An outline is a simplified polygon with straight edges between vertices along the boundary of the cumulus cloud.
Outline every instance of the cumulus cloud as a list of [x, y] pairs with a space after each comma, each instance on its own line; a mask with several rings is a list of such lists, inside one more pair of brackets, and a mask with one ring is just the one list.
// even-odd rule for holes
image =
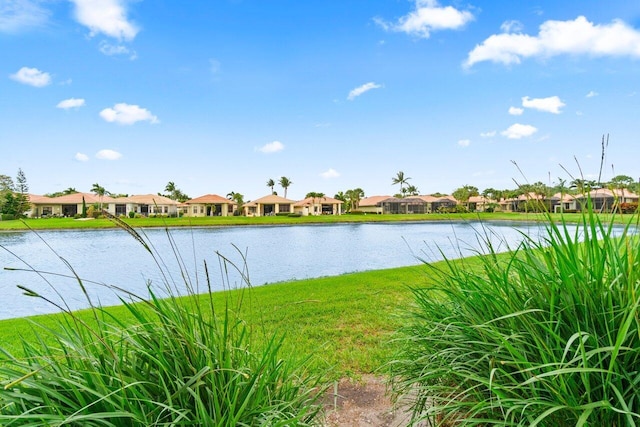
[[459, 140], [457, 144], [462, 147], [468, 147], [471, 143], [472, 142], [468, 139], [461, 139], [463, 140]]
[[640, 31], [629, 26], [620, 20], [615, 20], [608, 24], [595, 24], [588, 21], [584, 16], [580, 16], [574, 20], [564, 21], [549, 20], [540, 25], [538, 35], [533, 36], [520, 33], [505, 33], [492, 35], [474, 48], [469, 54], [464, 64], [465, 67], [470, 67], [479, 62], [490, 61], [507, 65], [512, 64], [519, 64], [524, 59], [532, 57], [539, 57], [546, 58], [561, 55], [586, 55], [594, 57], [611, 56], [628, 56], [636, 58], [640, 57]]
[[258, 151], [268, 154], [277, 152], [281, 151], [286, 147], [279, 141], [274, 141], [269, 143], [268, 143], [258, 149]]
[[379, 18], [375, 18], [375, 22], [387, 31], [403, 32], [413, 36], [424, 38], [429, 38], [432, 31], [447, 30], [453, 30], [461, 28], [474, 19], [473, 15], [470, 11], [459, 10], [451, 6], [441, 7], [436, 0], [415, 0], [415, 9], [408, 14], [400, 18], [394, 23], [389, 23]]
[[74, 98], [70, 98], [59, 102], [56, 106], [58, 108], [67, 110], [73, 108], [77, 108], [81, 107], [85, 105], [85, 100], [80, 98], [78, 99]]
[[126, 0], [71, 0], [75, 7], [75, 19], [90, 30], [90, 36], [94, 36], [98, 34], [102, 34], [115, 39], [130, 41], [134, 39], [139, 30], [136, 25], [128, 20], [127, 15]]
[[524, 137], [528, 137], [536, 133], [539, 130], [533, 126], [516, 123], [514, 124], [504, 131], [500, 133], [509, 139], [520, 139]]
[[116, 151], [109, 149], [105, 149], [98, 151], [95, 156], [96, 158], [104, 160], [117, 160], [121, 158], [122, 154]]
[[347, 99], [351, 101], [355, 99], [357, 97], [373, 89], [381, 88], [383, 86], [373, 82], [369, 82], [367, 83], [362, 85], [350, 91], [348, 95]]
[[90, 159], [89, 158], [86, 154], [78, 152], [78, 153], [75, 154], [74, 159], [80, 162], [86, 162]]
[[51, 82], [51, 77], [49, 73], [41, 71], [36, 68], [22, 67], [19, 71], [14, 74], [10, 75], [10, 78], [20, 83], [36, 87], [43, 87], [49, 85]]
[[545, 98], [530, 98], [526, 96], [522, 98], [522, 103], [523, 107], [528, 108], [534, 109], [540, 111], [547, 112], [555, 114], [559, 114], [562, 112], [559, 110], [567, 104], [563, 103], [558, 96], [554, 96]]
[[493, 131], [484, 132], [479, 135], [483, 138], [488, 138], [496, 136], [497, 132], [498, 131], [493, 130]]
[[340, 176], [340, 173], [333, 169], [334, 168], [330, 168], [326, 171], [321, 173], [320, 176], [325, 179], [329, 179], [336, 178]]
[[588, 92], [586, 96], [587, 98], [591, 98], [599, 95], [598, 93], [594, 91], [589, 91], [591, 92]]
[[0, 32], [9, 33], [18, 33], [27, 29], [40, 26], [46, 23], [50, 14], [47, 10], [40, 6], [40, 1], [36, 0], [5, 0], [0, 3]]
[[118, 103], [112, 108], [104, 108], [99, 114], [106, 122], [112, 122], [123, 125], [131, 125], [140, 121], [147, 121], [153, 124], [159, 123], [158, 118], [145, 108], [142, 108], [137, 105], [132, 105], [124, 103]]
[[511, 21], [506, 21], [502, 24], [501, 25], [500, 29], [505, 33], [522, 32], [523, 28], [523, 26], [521, 22], [516, 20], [509, 20]]
[[522, 108], [515, 107], [511, 106], [508, 111], [510, 115], [522, 115], [524, 111]]

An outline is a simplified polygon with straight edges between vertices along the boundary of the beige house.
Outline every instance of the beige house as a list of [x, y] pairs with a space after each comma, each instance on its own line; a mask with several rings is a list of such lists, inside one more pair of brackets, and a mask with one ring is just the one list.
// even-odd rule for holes
[[268, 195], [256, 200], [244, 204], [244, 212], [246, 216], [265, 216], [276, 215], [280, 213], [293, 213], [294, 209], [295, 201], [275, 195]]
[[156, 215], [177, 216], [177, 210], [178, 202], [167, 197], [155, 194], [147, 194], [145, 195], [135, 195], [114, 199], [115, 207], [115, 215], [129, 215], [131, 211], [135, 214], [143, 216]]
[[386, 200], [391, 198], [391, 196], [386, 195], [384, 196], [373, 196], [364, 198], [359, 201], [358, 206], [358, 210], [365, 213], [382, 214], [383, 212], [383, 202]]
[[103, 209], [112, 214], [116, 215], [116, 199], [108, 196], [99, 197], [92, 193], [75, 193], [56, 197], [50, 197], [34, 195], [29, 194], [29, 200], [31, 204], [31, 211], [26, 214], [31, 217], [49, 217], [54, 216], [71, 217], [82, 213], [83, 203], [88, 207], [95, 204], [102, 205]]
[[495, 209], [498, 205], [498, 201], [479, 195], [481, 196], [471, 196], [468, 201], [469, 210], [475, 212], [484, 212], [488, 209], [490, 210]]
[[236, 202], [215, 194], [207, 194], [187, 201], [181, 204], [183, 214], [186, 216], [198, 217], [209, 216], [232, 216], [236, 209], [237, 204]]
[[294, 204], [294, 213], [298, 213], [303, 216], [316, 215], [342, 215], [342, 204], [345, 202], [329, 197], [309, 197]]

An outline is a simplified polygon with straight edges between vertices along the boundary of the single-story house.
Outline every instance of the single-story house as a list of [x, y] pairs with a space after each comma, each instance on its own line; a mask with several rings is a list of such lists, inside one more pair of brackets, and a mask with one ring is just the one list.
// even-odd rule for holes
[[[428, 209], [427, 213], [436, 212], [447, 211], [455, 208], [458, 202], [453, 196], [445, 195], [446, 196], [436, 197], [431, 201], [431, 205], [430, 209]], [[427, 197], [433, 197], [432, 195]]]
[[383, 214], [383, 209], [382, 202], [387, 199], [388, 199], [392, 196], [376, 196], [366, 197], [360, 200], [358, 204], [358, 210], [365, 213]]
[[129, 215], [131, 211], [135, 214], [143, 216], [156, 215], [162, 215], [173, 216], [177, 215], [177, 210], [178, 202], [167, 197], [155, 194], [148, 194], [144, 195], [134, 195], [115, 199], [115, 215]]
[[343, 201], [328, 197], [310, 197], [294, 203], [294, 213], [299, 213], [303, 216], [316, 215], [342, 215], [342, 209]]
[[54, 197], [50, 197], [33, 195], [29, 194], [29, 200], [31, 204], [31, 211], [26, 214], [31, 217], [45, 217], [56, 216], [71, 217], [82, 213], [83, 203], [88, 207], [95, 204], [101, 205], [103, 209], [112, 214], [116, 215], [116, 199], [109, 196], [105, 196], [99, 197], [92, 193], [82, 193], [80, 192], [71, 194]]
[[182, 209], [181, 210], [185, 216], [200, 217], [207, 216], [232, 216], [236, 209], [237, 203], [234, 201], [215, 194], [207, 194], [187, 201], [181, 204]]
[[610, 212], [615, 210], [623, 203], [638, 203], [640, 197], [626, 189], [609, 189], [603, 188], [592, 190], [585, 195], [580, 195], [576, 196], [579, 202], [577, 205], [577, 209], [581, 209], [587, 202], [587, 198], [590, 199], [594, 210], [604, 212]]
[[391, 197], [381, 201], [383, 214], [422, 214], [427, 213], [428, 206], [428, 202], [419, 197], [411, 197], [401, 198]]
[[244, 204], [243, 208], [246, 216], [266, 216], [275, 215], [279, 213], [293, 213], [295, 201], [279, 196], [271, 194], [250, 202]]
[[499, 203], [495, 200], [491, 199], [481, 195], [479, 196], [471, 196], [468, 201], [468, 207], [470, 211], [475, 212], [486, 212], [489, 208], [489, 210], [493, 210]]

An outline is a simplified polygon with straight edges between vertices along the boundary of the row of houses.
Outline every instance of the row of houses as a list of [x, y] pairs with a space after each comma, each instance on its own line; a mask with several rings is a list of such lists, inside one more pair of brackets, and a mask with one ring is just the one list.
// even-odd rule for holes
[[482, 196], [473, 196], [463, 203], [450, 196], [435, 197], [431, 196], [415, 196], [404, 198], [399, 198], [388, 196], [374, 196], [363, 199], [359, 202], [358, 209], [364, 213], [383, 214], [416, 214], [449, 211], [458, 205], [463, 204], [467, 210], [475, 212], [495, 211], [508, 212], [544, 211], [555, 212], [562, 212], [581, 211], [585, 205], [587, 200], [590, 200], [594, 210], [610, 212], [615, 210], [623, 204], [638, 204], [639, 196], [625, 189], [595, 189], [586, 194], [574, 195], [558, 193], [551, 196], [546, 196], [534, 193], [527, 193], [514, 198], [495, 200]]
[[[328, 197], [317, 197], [296, 201], [275, 195], [269, 195], [244, 204], [240, 212], [236, 202], [215, 194], [208, 194], [180, 203], [165, 196], [150, 194], [116, 198], [105, 196], [100, 197], [91, 193], [76, 193], [55, 197], [29, 195], [32, 210], [26, 214], [31, 217], [49, 217], [53, 216], [72, 217], [82, 213], [84, 206], [99, 205], [103, 209], [115, 216], [125, 216], [134, 215], [145, 216], [156, 215], [201, 217], [243, 215], [253, 217], [286, 214], [295, 214], [303, 216], [316, 215], [341, 215], [343, 211], [343, 201]], [[623, 204], [637, 204], [639, 196], [625, 189], [597, 189], [583, 195], [556, 194], [552, 196], [545, 196], [533, 193], [524, 194], [514, 198], [494, 200], [481, 196], [472, 197], [464, 203], [466, 209], [477, 212], [491, 211], [520, 212], [531, 210], [546, 210], [554, 212], [580, 211], [589, 197], [596, 211], [613, 211]], [[360, 212], [374, 214], [426, 214], [454, 209], [461, 203], [452, 196], [413, 196], [405, 198], [398, 198], [390, 196], [372, 196], [360, 200], [357, 208]]]
[[98, 196], [92, 193], [80, 193], [80, 192], [56, 197], [29, 195], [31, 210], [26, 214], [30, 217], [38, 218], [45, 217], [72, 217], [82, 214], [84, 208], [88, 206], [97, 205], [102, 209], [115, 216], [128, 216], [133, 215], [146, 216], [155, 215], [200, 217], [211, 216], [229, 216], [241, 214], [247, 216], [265, 216], [281, 214], [298, 214], [303, 216], [314, 215], [342, 215], [342, 201], [327, 197], [317, 198], [309, 198], [299, 201], [290, 200], [276, 195], [269, 195], [244, 204], [241, 212], [237, 212], [238, 206], [236, 202], [215, 194], [208, 194], [180, 203], [165, 196], [150, 194], [115, 198], [108, 196]]

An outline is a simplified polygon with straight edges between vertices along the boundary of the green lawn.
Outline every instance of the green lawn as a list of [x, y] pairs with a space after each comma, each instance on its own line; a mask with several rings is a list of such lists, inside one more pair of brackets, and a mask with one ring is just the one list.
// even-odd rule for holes
[[[468, 213], [466, 214], [419, 214], [397, 215], [357, 215], [290, 217], [275, 216], [263, 217], [194, 217], [172, 218], [122, 218], [126, 223], [135, 228], [144, 227], [185, 227], [218, 226], [280, 225], [379, 222], [415, 221], [436, 221], [475, 220], [490, 221], [494, 220], [505, 221], [547, 221], [545, 214], [509, 213]], [[25, 230], [29, 228], [38, 230], [55, 229], [69, 229], [116, 228], [115, 224], [109, 219], [78, 220], [70, 218], [48, 218], [44, 219], [33, 219], [0, 221], [0, 230]], [[568, 222], [575, 222], [581, 218], [581, 214], [565, 214], [564, 219]], [[630, 215], [616, 215], [616, 222], [624, 222], [629, 220]], [[561, 219], [561, 214], [553, 214], [553, 219]]]
[[[243, 302], [240, 317], [250, 325], [256, 337], [275, 333], [285, 333], [284, 354], [293, 357], [313, 354], [313, 368], [319, 371], [329, 368], [335, 377], [374, 372], [382, 366], [390, 354], [390, 338], [392, 333], [402, 322], [397, 315], [401, 309], [413, 304], [410, 287], [422, 287], [431, 285], [429, 267], [422, 265], [417, 266], [347, 274], [339, 276], [280, 283], [257, 287], [242, 291]], [[57, 315], [43, 315], [29, 318], [11, 319], [0, 321], [0, 344], [13, 352], [19, 352], [20, 337], [32, 340], [34, 323], [49, 328], [55, 328]], [[221, 305], [226, 301], [237, 302], [241, 291], [214, 293], [216, 303]], [[107, 310], [118, 318], [129, 320], [127, 311], [123, 307], [115, 306]], [[79, 311], [79, 316], [90, 321], [91, 317], [89, 311]]]

